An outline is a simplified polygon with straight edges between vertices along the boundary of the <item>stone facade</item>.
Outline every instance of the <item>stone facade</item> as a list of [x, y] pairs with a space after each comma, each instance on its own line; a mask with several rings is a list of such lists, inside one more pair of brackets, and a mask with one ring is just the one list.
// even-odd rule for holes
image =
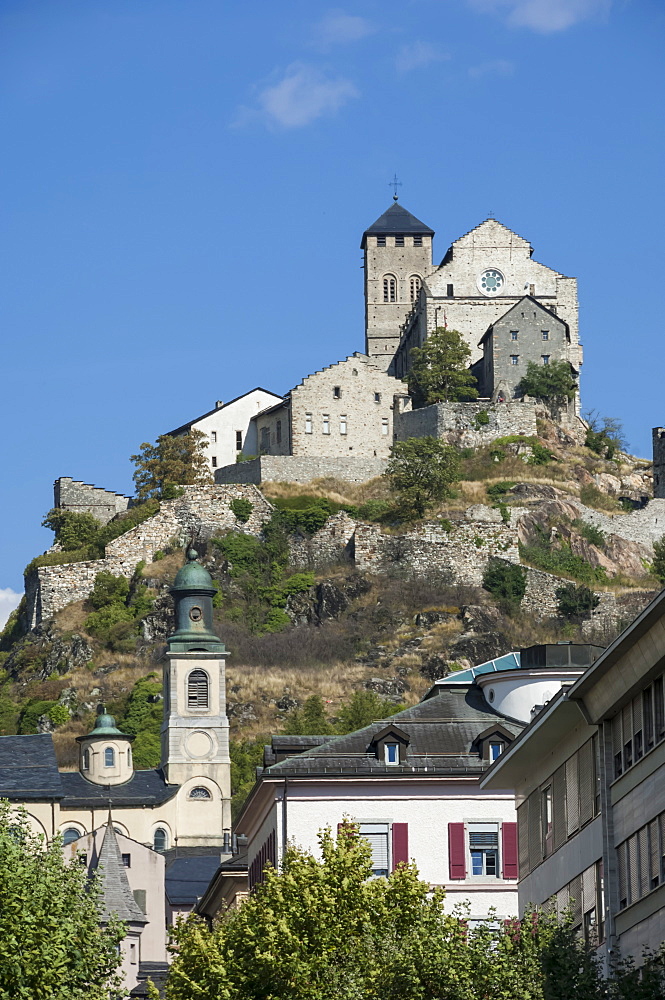
[[530, 361], [540, 366], [558, 361], [570, 361], [571, 349], [569, 330], [566, 323], [531, 296], [525, 296], [489, 327], [482, 339], [483, 357], [474, 368], [481, 396], [490, 396], [495, 400], [501, 397], [506, 400], [519, 398], [518, 387]]
[[215, 480], [217, 484], [250, 483], [258, 485], [264, 482], [278, 482], [307, 483], [320, 478], [334, 478], [349, 482], [365, 482], [382, 474], [387, 464], [387, 458], [377, 458], [273, 456], [266, 455], [249, 461], [238, 463], [215, 470]]
[[632, 511], [631, 513], [614, 515], [594, 510], [585, 506], [578, 501], [570, 500], [579, 511], [579, 516], [583, 521], [596, 527], [608, 535], [615, 535], [624, 540], [644, 545], [649, 554], [653, 556], [653, 544], [665, 536], [665, 499], [651, 499], [644, 508]]
[[[72, 602], [83, 600], [91, 593], [97, 573], [104, 571], [131, 578], [139, 561], [152, 562], [156, 552], [172, 544], [184, 545], [192, 538], [206, 540], [218, 532], [231, 529], [257, 535], [272, 513], [272, 507], [253, 485], [184, 486], [182, 496], [170, 501], [162, 501], [160, 512], [115, 539], [106, 546], [104, 559], [35, 568], [25, 578], [27, 626], [32, 629]], [[231, 501], [238, 498], [248, 499], [253, 505], [252, 514], [246, 523], [240, 523], [230, 508]]]
[[307, 377], [287, 395], [283, 403], [269, 408], [254, 418], [261, 454], [304, 457], [359, 458], [388, 458], [393, 436], [394, 397], [403, 397], [405, 405], [409, 405], [407, 385], [381, 371], [367, 356], [356, 353], [343, 361], [323, 369]]
[[659, 427], [652, 429], [653, 453], [653, 481], [654, 497], [665, 500], [665, 428]]
[[[535, 400], [529, 399], [495, 404], [484, 401], [469, 403], [437, 403], [417, 409], [395, 412], [394, 435], [396, 441], [403, 441], [413, 437], [433, 436], [460, 447], [484, 447], [499, 437], [513, 435], [535, 436], [537, 432], [536, 419], [539, 407]], [[485, 414], [488, 422], [482, 423]]]
[[54, 507], [59, 509], [72, 511], [78, 513], [90, 513], [103, 524], [107, 523], [117, 514], [127, 510], [131, 503], [130, 499], [126, 496], [66, 477], [60, 477], [54, 483]]

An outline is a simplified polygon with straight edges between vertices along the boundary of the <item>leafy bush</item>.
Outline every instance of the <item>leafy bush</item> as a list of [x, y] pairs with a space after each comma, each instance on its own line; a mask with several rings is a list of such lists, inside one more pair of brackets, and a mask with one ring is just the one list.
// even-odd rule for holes
[[598, 606], [600, 599], [587, 586], [570, 583], [557, 588], [555, 592], [558, 604], [558, 610], [561, 615], [570, 619], [579, 621], [588, 616]]
[[36, 734], [38, 721], [41, 716], [46, 715], [59, 704], [55, 700], [31, 699], [23, 708], [20, 714], [18, 722], [18, 731], [19, 735], [27, 735]]
[[63, 550], [76, 550], [92, 544], [96, 541], [101, 525], [99, 520], [89, 513], [65, 510], [58, 508], [52, 508], [42, 520], [42, 526], [49, 528], [55, 533], [55, 542], [61, 546]]
[[232, 814], [234, 821], [256, 780], [256, 768], [263, 764], [263, 748], [269, 737], [260, 734], [254, 739], [230, 740], [229, 749], [231, 761], [231, 776]]
[[378, 499], [370, 499], [357, 508], [357, 514], [358, 518], [364, 521], [375, 522], [379, 522], [386, 519], [395, 513], [393, 505], [390, 501]]
[[524, 596], [526, 589], [526, 572], [523, 567], [497, 559], [490, 559], [483, 577], [483, 587], [491, 593], [494, 598], [510, 612], [517, 610]]
[[161, 739], [160, 734], [145, 730], [139, 733], [132, 745], [132, 756], [135, 769], [139, 770], [148, 769], [153, 769], [159, 767], [161, 756]]
[[496, 503], [503, 499], [507, 494], [516, 484], [512, 481], [499, 481], [499, 482], [486, 486], [486, 493], [489, 499], [494, 503]]
[[544, 465], [553, 460], [553, 454], [547, 448], [537, 441], [533, 441], [531, 445], [532, 453], [528, 460], [528, 464], [533, 465]]
[[18, 605], [9, 615], [3, 629], [0, 632], [0, 650], [8, 650], [25, 634], [22, 622], [23, 615], [26, 608], [26, 597], [23, 595]]
[[287, 715], [282, 732], [288, 735], [334, 735], [334, 730], [326, 715], [322, 699], [320, 696], [313, 695], [305, 701], [304, 706], [295, 709]]
[[391, 449], [391, 456], [385, 473], [392, 491], [397, 495], [400, 505], [406, 516], [421, 517], [432, 503], [452, 496], [451, 486], [461, 478], [460, 451], [436, 438], [427, 436], [395, 443]]
[[555, 575], [570, 576], [582, 583], [589, 584], [608, 584], [608, 577], [603, 567], [593, 567], [582, 557], [572, 552], [569, 546], [564, 543], [556, 547], [552, 546], [551, 542], [543, 533], [541, 538], [530, 544], [520, 545], [520, 555], [525, 562]]
[[343, 705], [340, 710], [336, 728], [340, 734], [349, 733], [369, 725], [374, 721], [387, 718], [403, 710], [405, 706], [399, 705], [371, 690], [358, 689], [354, 692], [349, 702]]
[[70, 719], [70, 715], [68, 709], [63, 704], [57, 703], [48, 710], [46, 714], [53, 724], [56, 727], [64, 725], [68, 723]]
[[236, 498], [231, 501], [230, 506], [231, 510], [240, 523], [246, 523], [251, 516], [253, 510], [253, 506], [250, 501], [244, 498]]
[[547, 400], [573, 400], [577, 389], [577, 380], [569, 362], [563, 361], [554, 361], [547, 365], [539, 365], [534, 362], [528, 362], [526, 373], [517, 387], [517, 395], [526, 395]]
[[584, 415], [588, 423], [585, 445], [595, 453], [611, 461], [618, 451], [623, 451], [628, 446], [624, 435], [622, 423], [615, 418], [601, 417], [597, 412], [592, 410]]
[[449, 533], [454, 530], [454, 525], [449, 519], [445, 518], [440, 518], [438, 522], [440, 527], [446, 532]]
[[88, 599], [90, 604], [97, 610], [104, 608], [112, 604], [124, 604], [129, 596], [130, 583], [125, 576], [117, 576], [105, 570], [96, 575], [93, 589]]
[[480, 430], [483, 426], [487, 426], [489, 423], [489, 415], [488, 411], [483, 409], [478, 412], [475, 416], [473, 420], [473, 424], [476, 430]]
[[606, 539], [604, 532], [595, 526], [588, 523], [579, 518], [573, 520], [572, 525], [582, 537], [595, 546], [602, 549], [604, 547]]
[[661, 582], [665, 584], [665, 535], [660, 540], [654, 543], [654, 558], [651, 567], [652, 572]]
[[139, 621], [151, 611], [154, 601], [147, 587], [141, 580], [141, 570], [145, 564], [139, 563], [132, 580], [103, 571], [96, 575], [94, 587], [89, 599], [90, 604], [97, 609], [88, 615], [84, 622], [84, 629], [115, 652], [133, 652], [139, 632]]

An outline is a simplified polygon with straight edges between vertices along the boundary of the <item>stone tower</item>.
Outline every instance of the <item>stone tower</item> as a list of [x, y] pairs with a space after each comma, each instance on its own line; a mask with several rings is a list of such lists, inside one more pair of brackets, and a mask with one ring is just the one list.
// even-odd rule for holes
[[665, 428], [660, 427], [652, 428], [653, 456], [653, 480], [654, 498], [661, 499], [665, 499]]
[[204, 776], [218, 786], [222, 800], [222, 828], [230, 828], [230, 783], [229, 724], [226, 711], [225, 676], [226, 647], [213, 632], [212, 600], [216, 591], [209, 574], [197, 560], [197, 552], [191, 548], [187, 554], [188, 560], [176, 576], [171, 592], [175, 602], [176, 632], [168, 638], [164, 672], [164, 719], [162, 729], [162, 765], [167, 783], [184, 785]]
[[432, 239], [435, 232], [421, 222], [399, 204], [395, 198], [394, 202], [380, 218], [364, 232], [361, 247], [364, 251], [364, 271], [366, 318], [365, 325], [366, 342], [365, 353], [374, 359], [375, 363], [387, 371], [398, 346], [401, 326], [413, 307], [423, 280], [432, 271]]

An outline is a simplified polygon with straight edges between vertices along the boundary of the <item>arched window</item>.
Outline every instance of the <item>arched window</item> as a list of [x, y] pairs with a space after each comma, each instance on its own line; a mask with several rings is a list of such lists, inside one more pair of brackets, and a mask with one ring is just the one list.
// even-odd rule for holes
[[418, 275], [412, 275], [410, 278], [410, 299], [413, 303], [417, 299], [421, 286], [421, 277]]
[[209, 690], [208, 677], [205, 671], [197, 669], [190, 673], [188, 680], [188, 708], [209, 708]]
[[81, 835], [77, 829], [73, 828], [67, 828], [63, 834], [63, 843], [65, 846], [77, 840]]
[[383, 302], [397, 302], [397, 278], [393, 275], [389, 274], [384, 276], [383, 281]]
[[83, 754], [83, 766], [82, 764], [84, 770], [89, 770], [90, 766], [90, 753], [89, 749], [86, 749]]
[[130, 768], [132, 765], [131, 747], [128, 747], [127, 752], [127, 763]]
[[113, 747], [106, 747], [104, 751], [104, 767], [113, 767], [115, 764], [115, 752]]
[[167, 831], [163, 828], [157, 828], [154, 833], [153, 842], [153, 847], [156, 852], [162, 852], [166, 850], [168, 846], [168, 836]]
[[193, 799], [206, 800], [210, 800], [212, 797], [210, 791], [206, 788], [202, 786], [198, 786], [193, 788], [189, 794], [189, 798]]

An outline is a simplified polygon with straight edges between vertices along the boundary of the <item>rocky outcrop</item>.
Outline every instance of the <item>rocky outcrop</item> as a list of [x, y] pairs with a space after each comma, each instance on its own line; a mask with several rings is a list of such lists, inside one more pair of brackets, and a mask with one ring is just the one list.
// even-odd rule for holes
[[288, 596], [285, 610], [295, 625], [310, 624], [319, 625], [327, 620], [337, 618], [359, 597], [369, 591], [371, 585], [362, 575], [355, 575], [341, 581], [324, 580], [304, 592]]
[[19, 643], [14, 646], [4, 664], [4, 669], [12, 679], [23, 683], [45, 680], [55, 674], [65, 674], [85, 666], [92, 660], [93, 650], [86, 638], [78, 633], [63, 633], [51, 622], [50, 622], [36, 628]]

